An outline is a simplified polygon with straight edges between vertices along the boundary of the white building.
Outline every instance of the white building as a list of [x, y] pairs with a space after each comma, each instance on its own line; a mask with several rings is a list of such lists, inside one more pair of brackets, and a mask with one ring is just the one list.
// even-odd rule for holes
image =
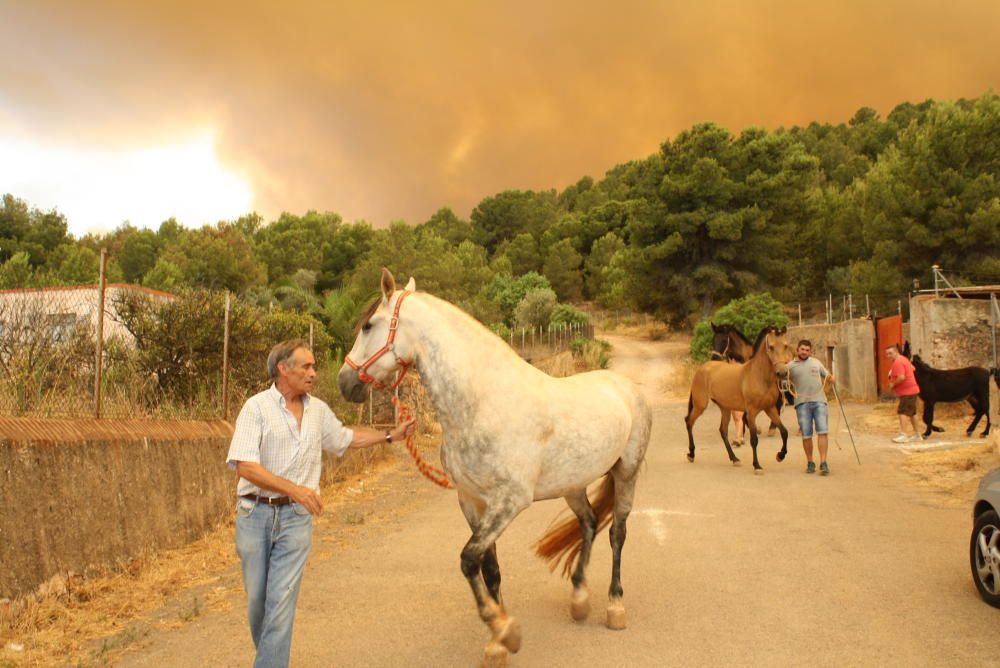
[[[96, 332], [99, 300], [99, 290], [97, 285], [55, 287], [0, 290], [0, 336], [10, 335], [12, 328], [35, 332], [46, 331], [56, 340], [60, 340], [80, 324], [88, 323], [92, 332]], [[122, 283], [111, 283], [106, 285], [105, 293], [103, 333], [105, 340], [115, 336], [128, 340], [132, 337], [120, 323], [115, 310], [116, 296], [124, 291], [137, 291], [159, 300], [172, 300], [177, 298], [172, 294], [135, 285]]]

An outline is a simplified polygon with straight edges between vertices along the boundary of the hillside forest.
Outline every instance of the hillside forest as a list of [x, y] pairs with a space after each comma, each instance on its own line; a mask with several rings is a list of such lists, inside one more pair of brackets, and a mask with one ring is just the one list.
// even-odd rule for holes
[[865, 107], [841, 124], [818, 123], [774, 130], [752, 127], [736, 132], [707, 121], [665, 140], [656, 153], [611, 167], [599, 180], [587, 175], [559, 190], [509, 190], [485, 196], [466, 219], [444, 206], [423, 222], [397, 221], [379, 229], [363, 220], [348, 222], [335, 212], [284, 213], [270, 221], [255, 213], [193, 229], [172, 218], [152, 230], [123, 223], [111, 232], [74, 238], [59, 210], [41, 211], [10, 193], [0, 205], [0, 289], [96, 283], [101, 248], [108, 250], [107, 279], [173, 292], [189, 289], [227, 290], [252, 303], [313, 315], [326, 325], [335, 341], [342, 340], [377, 286], [380, 267], [388, 266], [401, 284], [414, 275], [420, 288], [460, 305], [485, 323], [509, 327], [531, 316], [522, 304], [529, 293], [572, 319], [575, 305], [585, 301], [609, 308], [647, 312], [675, 327], [689, 327], [735, 298], [762, 292], [785, 304], [817, 302], [829, 295], [867, 295], [873, 304], [894, 304], [916, 285], [929, 285], [932, 265], [940, 265], [956, 282], [1000, 282], [1000, 98], [992, 90], [975, 99], [898, 104], [885, 118]]

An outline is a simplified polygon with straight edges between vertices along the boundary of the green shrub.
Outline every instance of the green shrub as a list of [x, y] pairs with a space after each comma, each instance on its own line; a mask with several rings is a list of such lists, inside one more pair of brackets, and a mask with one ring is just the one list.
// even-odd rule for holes
[[772, 325], [782, 327], [787, 325], [789, 321], [783, 310], [782, 304], [774, 299], [769, 293], [757, 293], [733, 300], [721, 308], [710, 318], [702, 321], [695, 327], [691, 345], [691, 357], [699, 363], [710, 359], [713, 335], [711, 323], [718, 325], [731, 324], [741, 331], [752, 341], [764, 327]]
[[553, 311], [550, 321], [550, 325], [585, 325], [589, 323], [590, 319], [587, 314], [570, 304], [558, 304]]

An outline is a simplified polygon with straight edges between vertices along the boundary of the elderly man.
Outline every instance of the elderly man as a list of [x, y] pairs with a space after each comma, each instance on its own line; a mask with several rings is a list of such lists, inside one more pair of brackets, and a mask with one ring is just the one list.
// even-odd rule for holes
[[[891, 440], [896, 443], [901, 443], [909, 441], [918, 441], [922, 439], [916, 416], [917, 408], [917, 399], [920, 389], [915, 377], [914, 367], [908, 358], [902, 355], [898, 345], [893, 344], [887, 347], [884, 352], [891, 363], [889, 378], [890, 385], [899, 400], [897, 410], [901, 432]], [[908, 423], [912, 426], [913, 431], [911, 435], [906, 434]]]
[[242, 562], [243, 581], [248, 597], [249, 626], [256, 651], [256, 668], [288, 666], [294, 617], [300, 582], [311, 545], [312, 517], [323, 512], [320, 495], [321, 449], [340, 456], [349, 448], [363, 448], [403, 439], [414, 431], [415, 420], [409, 419], [388, 433], [360, 427], [346, 429], [326, 403], [310, 395], [316, 374], [314, 357], [307, 342], [297, 339], [280, 342], [271, 351], [267, 361], [272, 387], [248, 399], [238, 416], [226, 463], [239, 474], [235, 545]]

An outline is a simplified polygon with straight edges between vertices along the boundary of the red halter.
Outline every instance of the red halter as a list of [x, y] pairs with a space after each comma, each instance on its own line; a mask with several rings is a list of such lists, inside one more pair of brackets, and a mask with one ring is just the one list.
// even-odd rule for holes
[[[387, 343], [377, 351], [362, 364], [358, 364], [345, 355], [344, 363], [359, 372], [359, 380], [364, 383], [369, 384], [378, 389], [384, 389], [395, 390], [399, 385], [413, 362], [406, 362], [397, 356], [394, 350], [394, 341], [397, 331], [400, 308], [404, 300], [411, 292], [403, 290], [398, 299], [390, 323]], [[387, 385], [380, 382], [368, 373], [368, 369], [383, 355], [390, 351], [396, 358], [396, 363], [401, 369], [394, 383]]]
[[[398, 325], [399, 312], [403, 301], [411, 292], [404, 290], [397, 301], [390, 323], [388, 337], [386, 344], [360, 365], [345, 356], [345, 363], [359, 372], [359, 380], [379, 389], [396, 390], [413, 362], [407, 362], [398, 357], [394, 350], [394, 341]], [[449, 480], [445, 472], [424, 461], [416, 447], [413, 434], [406, 438], [405, 446], [415, 461], [419, 471], [432, 482], [444, 488], [453, 488], [453, 484]], [[386, 352], [392, 352], [396, 359], [397, 364], [401, 369], [395, 381], [390, 386], [378, 381], [366, 371]], [[399, 409], [399, 420], [406, 420], [410, 415], [410, 408], [398, 400], [394, 393], [392, 397], [393, 402]]]

